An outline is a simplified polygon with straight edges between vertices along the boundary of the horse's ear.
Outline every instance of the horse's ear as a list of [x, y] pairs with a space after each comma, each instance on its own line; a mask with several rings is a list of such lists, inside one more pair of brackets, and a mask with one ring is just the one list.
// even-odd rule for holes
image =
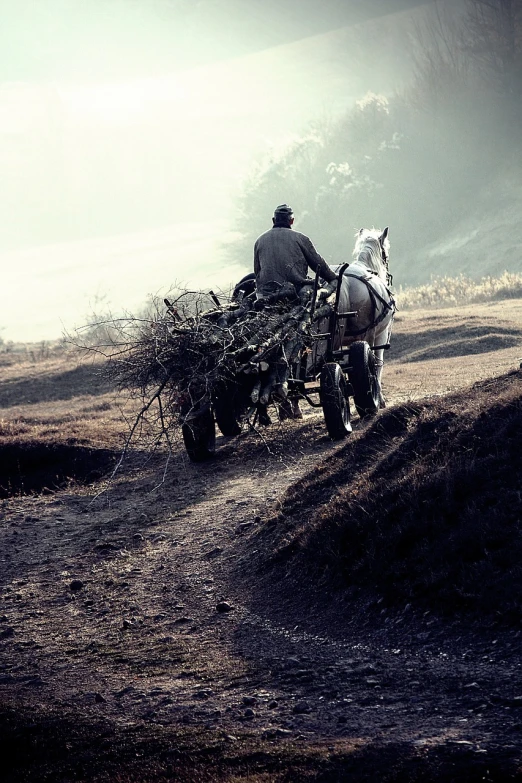
[[389, 231], [389, 228], [390, 227], [386, 226], [381, 235], [380, 240], [382, 244], [386, 239], [387, 239]]

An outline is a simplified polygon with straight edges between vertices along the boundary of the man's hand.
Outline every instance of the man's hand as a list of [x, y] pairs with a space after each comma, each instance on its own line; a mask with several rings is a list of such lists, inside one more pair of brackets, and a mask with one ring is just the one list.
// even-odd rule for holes
[[330, 295], [332, 293], [336, 292], [338, 285], [338, 279], [336, 278], [333, 280], [327, 285], [325, 290], [327, 290], [328, 294], [326, 295]]
[[317, 297], [318, 301], [326, 300], [336, 292], [337, 288], [337, 282], [338, 284], [337, 278], [330, 283], [324, 287], [318, 290]]

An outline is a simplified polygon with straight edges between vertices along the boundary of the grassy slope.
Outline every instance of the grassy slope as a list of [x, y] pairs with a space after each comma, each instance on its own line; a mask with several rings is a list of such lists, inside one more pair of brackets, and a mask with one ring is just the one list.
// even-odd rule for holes
[[447, 614], [464, 611], [509, 621], [522, 619], [522, 516], [520, 447], [522, 440], [522, 418], [521, 371], [476, 384], [471, 390], [434, 401], [405, 405], [384, 412], [357, 441], [351, 442], [289, 490], [276, 525], [278, 554], [290, 568], [312, 577], [314, 582], [368, 591], [388, 604], [403, 604], [407, 601]]

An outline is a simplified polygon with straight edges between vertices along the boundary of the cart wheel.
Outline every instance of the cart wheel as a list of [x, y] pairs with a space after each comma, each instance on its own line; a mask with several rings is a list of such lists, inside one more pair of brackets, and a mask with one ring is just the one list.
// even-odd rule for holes
[[217, 425], [221, 433], [225, 436], [234, 436], [239, 435], [241, 431], [241, 427], [236, 418], [235, 400], [233, 396], [229, 394], [224, 393], [215, 397], [214, 402], [214, 414]]
[[322, 369], [320, 379], [320, 398], [328, 434], [334, 440], [339, 440], [347, 436], [352, 430], [350, 422], [350, 414], [347, 385], [343, 371], [337, 363], [326, 363]]
[[207, 409], [201, 413], [196, 415], [182, 425], [182, 434], [186, 450], [190, 459], [194, 462], [201, 462], [206, 460], [213, 456], [215, 452], [215, 427], [214, 416], [211, 410]]
[[377, 413], [380, 406], [379, 383], [377, 377], [374, 353], [366, 341], [357, 341], [350, 346], [348, 376], [352, 387], [354, 400], [357, 412], [361, 418]]

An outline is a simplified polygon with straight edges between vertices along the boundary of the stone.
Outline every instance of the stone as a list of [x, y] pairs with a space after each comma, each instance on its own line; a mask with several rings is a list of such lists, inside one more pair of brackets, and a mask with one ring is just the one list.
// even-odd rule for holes
[[219, 613], [225, 613], [231, 611], [233, 608], [231, 604], [227, 601], [220, 601], [216, 606], [216, 611]]
[[268, 728], [263, 731], [263, 737], [264, 737], [268, 739], [274, 739], [276, 736], [276, 729], [274, 728]]
[[76, 592], [80, 590], [84, 587], [84, 583], [80, 580], [76, 579], [71, 581], [69, 587], [72, 592]]
[[278, 728], [276, 730], [276, 736], [281, 737], [286, 737], [292, 735], [292, 731], [288, 729]]
[[213, 689], [201, 687], [193, 693], [193, 697], [205, 700], [209, 699], [213, 694], [214, 696], [214, 692]]
[[205, 558], [210, 559], [212, 559], [218, 556], [223, 552], [223, 548], [218, 546], [205, 553]]
[[298, 701], [294, 706], [292, 712], [295, 714], [306, 714], [311, 712], [311, 708], [309, 704], [305, 701]]

